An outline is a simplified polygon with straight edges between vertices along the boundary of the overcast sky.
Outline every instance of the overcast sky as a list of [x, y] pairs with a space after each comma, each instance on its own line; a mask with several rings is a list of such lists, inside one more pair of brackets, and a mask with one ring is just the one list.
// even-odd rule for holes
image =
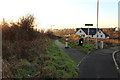
[[[50, 28], [51, 25], [55, 25], [55, 28], [59, 28], [61, 24], [62, 25], [67, 25], [67, 27], [71, 28], [80, 27], [78, 26], [82, 27], [83, 26], [84, 28], [84, 24], [89, 23], [93, 24], [94, 26], [95, 27], [96, 27], [97, 13], [97, 0], [0, 0], [0, 20], [2, 21], [3, 18], [10, 21], [11, 20], [17, 20], [22, 16], [23, 16], [29, 13], [30, 14], [34, 14], [34, 15], [36, 18], [36, 22], [40, 28]], [[118, 25], [118, 1], [120, 0], [99, 0], [100, 5], [99, 6], [99, 27], [117, 27]], [[68, 26], [71, 25], [73, 26]], [[63, 26], [62, 27], [63, 29]]]

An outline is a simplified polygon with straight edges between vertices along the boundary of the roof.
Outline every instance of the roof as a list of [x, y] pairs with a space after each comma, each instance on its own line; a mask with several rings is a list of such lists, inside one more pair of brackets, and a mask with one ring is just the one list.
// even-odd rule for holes
[[110, 36], [108, 34], [103, 31], [102, 31], [105, 35], [106, 37]]
[[[96, 33], [96, 28], [89, 28], [89, 35], [95, 35]], [[88, 33], [88, 28], [78, 28], [75, 30], [79, 31], [77, 30], [82, 29], [87, 35]], [[98, 28], [98, 32], [100, 29], [105, 35], [106, 36], [110, 36], [103, 31], [103, 30]]]
[[[89, 35], [95, 35], [96, 33], [96, 28], [89, 28]], [[80, 28], [87, 34], [88, 34], [88, 28]]]

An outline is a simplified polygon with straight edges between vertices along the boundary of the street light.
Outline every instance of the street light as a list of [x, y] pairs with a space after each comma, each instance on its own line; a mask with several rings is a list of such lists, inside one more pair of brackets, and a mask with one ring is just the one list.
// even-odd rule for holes
[[51, 25], [51, 32], [53, 27], [54, 26], [56, 25]]
[[120, 30], [120, 0], [118, 3], [118, 30]]
[[97, 0], [97, 25], [96, 34], [97, 32], [96, 37], [96, 49], [98, 49], [98, 32], [97, 34], [98, 30], [98, 21], [99, 9], [99, 0]]

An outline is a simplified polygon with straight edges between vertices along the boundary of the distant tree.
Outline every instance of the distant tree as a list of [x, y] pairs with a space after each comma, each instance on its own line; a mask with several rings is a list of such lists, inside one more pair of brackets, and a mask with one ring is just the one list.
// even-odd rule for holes
[[29, 14], [25, 16], [24, 15], [21, 19], [20, 17], [20, 21], [18, 22], [21, 32], [20, 30], [21, 34], [21, 38], [23, 38], [25, 40], [31, 40], [35, 38], [36, 37], [36, 33], [34, 32], [37, 32], [33, 29], [35, 26], [34, 22], [35, 24], [35, 17], [33, 15], [29, 15]]
[[53, 33], [57, 36], [58, 36], [62, 37], [67, 34], [71, 33], [75, 33], [75, 29], [61, 29], [63, 30], [58, 30]]
[[21, 28], [25, 29], [29, 29], [34, 27], [34, 25], [35, 17], [33, 15], [29, 15], [29, 14], [25, 16], [24, 15], [21, 19], [20, 17], [20, 21], [19, 24]]
[[17, 22], [10, 22], [10, 23], [3, 21], [2, 25], [1, 23], [2, 27], [2, 31], [3, 35], [2, 33], [3, 39], [4, 40], [13, 40], [11, 41], [20, 40], [31, 40], [35, 38], [37, 36], [38, 32], [33, 29], [35, 26], [34, 22], [35, 24], [34, 20], [35, 22], [35, 17], [32, 15], [27, 15], [22, 17], [21, 17], [19, 21]]

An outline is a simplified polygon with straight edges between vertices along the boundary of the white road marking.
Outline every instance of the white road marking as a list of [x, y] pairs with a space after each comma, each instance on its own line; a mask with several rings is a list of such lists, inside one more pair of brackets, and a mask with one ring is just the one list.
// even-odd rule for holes
[[79, 67], [79, 66], [83, 60], [87, 57], [87, 56], [88, 55], [84, 56], [80, 62], [78, 63], [77, 67]]
[[118, 65], [115, 59], [115, 54], [119, 52], [120, 52], [120, 50], [117, 50], [113, 52], [112, 57], [115, 64], [117, 70], [120, 70]]

